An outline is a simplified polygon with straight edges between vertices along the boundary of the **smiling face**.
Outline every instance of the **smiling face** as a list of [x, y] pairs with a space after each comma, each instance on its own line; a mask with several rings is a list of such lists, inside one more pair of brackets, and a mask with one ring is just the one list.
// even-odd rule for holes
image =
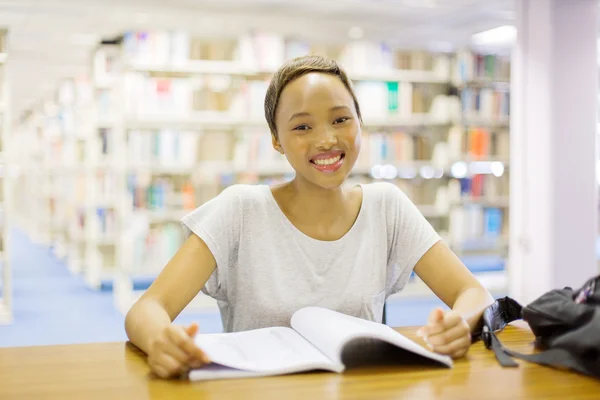
[[277, 137], [273, 136], [273, 146], [285, 155], [296, 172], [296, 179], [302, 179], [320, 187], [330, 189], [340, 186], [348, 176], [357, 159], [360, 150], [361, 128], [360, 119], [356, 109], [353, 97], [339, 77], [328, 73], [310, 72], [291, 81], [281, 92], [275, 115], [275, 121]]

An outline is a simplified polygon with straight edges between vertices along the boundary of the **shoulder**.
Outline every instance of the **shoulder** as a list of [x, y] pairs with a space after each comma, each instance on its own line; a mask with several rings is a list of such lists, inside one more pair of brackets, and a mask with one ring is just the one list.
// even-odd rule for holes
[[268, 186], [264, 185], [238, 184], [234, 184], [226, 188], [217, 196], [212, 200], [216, 200], [233, 205], [239, 206], [243, 208], [249, 206], [254, 206], [258, 204], [261, 204], [268, 200], [268, 196], [270, 190]]
[[236, 184], [227, 187], [218, 194], [199, 206], [184, 217], [184, 222], [195, 223], [195, 221], [207, 219], [226, 220], [237, 220], [250, 211], [257, 210], [256, 204], [266, 201], [269, 188], [263, 185]]
[[238, 199], [242, 200], [247, 199], [251, 199], [259, 196], [262, 194], [264, 197], [265, 186], [261, 185], [239, 184], [235, 184], [227, 187], [223, 190], [221, 192], [217, 197], [232, 199]]
[[397, 186], [389, 182], [381, 181], [383, 182], [375, 182], [362, 185], [363, 189], [366, 193], [367, 196], [376, 202], [383, 202], [387, 204], [392, 204], [404, 201], [407, 198], [404, 192]]

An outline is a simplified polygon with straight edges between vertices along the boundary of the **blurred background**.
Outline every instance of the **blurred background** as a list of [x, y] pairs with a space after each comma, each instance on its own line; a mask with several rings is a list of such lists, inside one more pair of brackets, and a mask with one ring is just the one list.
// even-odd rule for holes
[[[262, 106], [271, 73], [287, 59], [306, 54], [321, 54], [335, 59], [348, 71], [354, 83], [365, 121], [362, 152], [351, 176], [353, 182], [389, 181], [402, 188], [468, 267], [497, 297], [508, 293], [511, 196], [511, 62], [516, 39], [516, 2], [503, 0], [334, 0], [105, 1], [75, 0], [0, 0], [0, 89], [2, 185], [2, 265], [0, 346], [6, 346], [124, 340], [123, 316], [182, 243], [181, 217], [234, 183], [278, 183], [294, 177], [285, 159], [273, 150]], [[387, 300], [388, 325], [421, 325], [438, 300], [415, 276], [403, 292]], [[176, 321], [198, 321], [204, 333], [223, 330], [215, 301], [200, 294]]]

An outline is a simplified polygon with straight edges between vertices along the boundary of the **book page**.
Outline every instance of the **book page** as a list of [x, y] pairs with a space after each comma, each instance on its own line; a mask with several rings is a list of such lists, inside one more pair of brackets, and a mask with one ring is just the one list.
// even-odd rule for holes
[[284, 327], [273, 327], [240, 332], [212, 334], [198, 334], [194, 340], [197, 346], [202, 349], [213, 363], [239, 370], [257, 373], [288, 373], [314, 369], [320, 369], [337, 370], [332, 362], [300, 335], [292, 329]]
[[292, 327], [336, 364], [342, 365], [342, 353], [345, 345], [356, 339], [376, 339], [386, 342], [413, 353], [438, 362], [450, 367], [452, 363], [451, 358], [431, 352], [397, 332], [388, 326], [359, 318], [345, 315], [331, 310], [317, 307], [306, 307], [296, 312], [292, 317], [291, 323]]
[[213, 363], [198, 369], [191, 370], [188, 375], [188, 379], [192, 381], [215, 380], [245, 378], [267, 376], [273, 375], [273, 373], [254, 372], [252, 371], [241, 370]]

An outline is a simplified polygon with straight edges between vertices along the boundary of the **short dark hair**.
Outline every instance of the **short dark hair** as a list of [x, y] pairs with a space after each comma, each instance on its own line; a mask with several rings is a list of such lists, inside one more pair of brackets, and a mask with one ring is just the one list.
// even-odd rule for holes
[[295, 79], [306, 74], [313, 72], [323, 73], [333, 75], [338, 77], [350, 93], [353, 99], [354, 105], [360, 122], [362, 123], [362, 119], [358, 102], [350, 81], [344, 70], [335, 61], [320, 56], [310, 55], [292, 59], [283, 64], [275, 73], [271, 80], [266, 93], [264, 106], [265, 110], [265, 116], [272, 135], [276, 138], [278, 137], [276, 128], [275, 119], [276, 112], [280, 96], [284, 88]]

